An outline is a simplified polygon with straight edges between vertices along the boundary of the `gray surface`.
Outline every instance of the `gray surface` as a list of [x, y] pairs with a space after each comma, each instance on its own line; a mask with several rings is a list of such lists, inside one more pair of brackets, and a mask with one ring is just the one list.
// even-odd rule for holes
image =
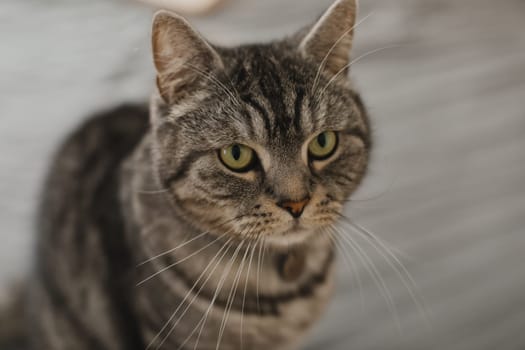
[[[368, 0], [361, 3], [361, 15], [375, 13], [359, 27], [355, 56], [393, 43], [402, 45], [367, 57], [355, 64], [352, 72], [372, 111], [376, 132], [376, 153], [369, 178], [355, 199], [377, 198], [350, 203], [346, 213], [401, 251], [399, 255], [418, 284], [418, 295], [425, 300], [430, 326], [426, 325], [421, 314], [398, 276], [371, 247], [367, 248], [392, 295], [399, 319], [399, 327], [376, 285], [362, 266], [358, 268], [364, 295], [361, 300], [356, 276], [341, 260], [339, 286], [332, 306], [312, 336], [308, 349], [473, 349], [525, 349], [525, 126], [525, 5], [524, 1], [454, 0]], [[0, 282], [21, 274], [27, 263], [31, 241], [31, 214], [46, 161], [57, 140], [86, 113], [121, 100], [147, 96], [151, 85], [147, 32], [150, 20], [148, 9], [127, 7], [123, 2], [81, 1], [34, 1], [4, 0], [0, 6], [0, 177]], [[275, 37], [303, 24], [325, 6], [318, 0], [266, 1], [244, 0], [218, 18], [200, 20], [199, 27], [220, 42], [232, 43], [251, 38]], [[280, 3], [290, 4], [280, 9]]]

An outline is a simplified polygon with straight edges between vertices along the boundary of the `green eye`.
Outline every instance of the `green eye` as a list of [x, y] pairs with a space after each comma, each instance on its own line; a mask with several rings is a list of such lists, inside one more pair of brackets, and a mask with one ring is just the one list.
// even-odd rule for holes
[[220, 159], [225, 166], [234, 171], [239, 172], [243, 172], [248, 170], [253, 164], [255, 157], [254, 151], [250, 148], [244, 145], [240, 144], [234, 144], [219, 151], [219, 155]]
[[337, 146], [337, 134], [332, 131], [326, 131], [319, 134], [312, 140], [308, 146], [308, 152], [311, 157], [316, 160], [322, 160], [327, 158], [331, 156], [334, 152]]

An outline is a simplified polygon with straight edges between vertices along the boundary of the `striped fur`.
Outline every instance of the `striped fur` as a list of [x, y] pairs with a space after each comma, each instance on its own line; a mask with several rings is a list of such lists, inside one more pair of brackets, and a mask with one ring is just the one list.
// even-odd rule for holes
[[[338, 0], [311, 30], [276, 43], [228, 48], [211, 47], [181, 18], [164, 12], [156, 17], [153, 33], [158, 92], [152, 98], [149, 111], [143, 106], [124, 106], [92, 118], [65, 142], [55, 159], [46, 188], [39, 222], [40, 240], [28, 308], [33, 349], [296, 349], [305, 333], [324, 310], [333, 286], [333, 249], [327, 228], [336, 222], [345, 200], [358, 186], [366, 170], [370, 145], [370, 129], [365, 107], [344, 73], [351, 40], [337, 40], [351, 33], [355, 17], [355, 1]], [[218, 150], [233, 143], [242, 143], [254, 148], [259, 162], [249, 173], [234, 173], [223, 166], [218, 158]], [[328, 160], [309, 161], [305, 148], [314, 135], [327, 130], [338, 131], [338, 148]], [[298, 220], [277, 205], [281, 201], [306, 197], [311, 199]], [[294, 256], [304, 257], [296, 275], [285, 277], [284, 264]]]

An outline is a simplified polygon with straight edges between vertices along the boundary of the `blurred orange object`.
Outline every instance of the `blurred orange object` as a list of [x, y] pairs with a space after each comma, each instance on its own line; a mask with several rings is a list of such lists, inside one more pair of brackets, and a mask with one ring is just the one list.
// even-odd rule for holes
[[209, 13], [215, 9], [228, 0], [138, 0], [151, 5], [158, 8], [175, 11], [182, 14], [193, 15], [201, 15]]

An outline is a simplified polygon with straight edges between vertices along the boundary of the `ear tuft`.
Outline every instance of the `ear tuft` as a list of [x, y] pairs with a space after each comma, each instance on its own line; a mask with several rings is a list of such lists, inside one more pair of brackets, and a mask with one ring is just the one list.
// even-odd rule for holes
[[337, 0], [321, 17], [310, 30], [300, 43], [299, 49], [304, 56], [313, 59], [321, 65], [324, 71], [333, 75], [344, 69], [349, 64], [350, 58], [350, 52], [353, 40], [353, 31], [355, 24], [357, 9], [356, 0]]
[[209, 73], [222, 68], [222, 61], [219, 55], [205, 39], [182, 17], [176, 14], [163, 10], [155, 13], [152, 29], [152, 45], [154, 65], [157, 71], [157, 83], [160, 94], [166, 102], [172, 103], [188, 92]]

